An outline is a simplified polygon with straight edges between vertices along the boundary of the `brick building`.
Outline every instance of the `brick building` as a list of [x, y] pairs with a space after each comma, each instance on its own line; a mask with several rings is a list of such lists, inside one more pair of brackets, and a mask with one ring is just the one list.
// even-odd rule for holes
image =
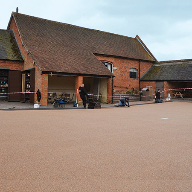
[[[156, 59], [138, 36], [134, 38], [119, 35], [105, 32], [47, 20], [13, 12], [10, 19], [7, 30], [11, 30], [15, 37], [20, 51], [22, 55], [22, 59], [20, 68], [21, 74], [21, 85], [20, 91], [27, 92], [34, 92], [39, 88], [42, 94], [41, 105], [47, 106], [48, 92], [63, 92], [76, 93], [81, 83], [85, 83], [85, 88], [88, 93], [98, 94], [102, 95], [103, 102], [111, 102], [113, 93], [124, 93], [130, 89], [139, 90], [141, 86], [140, 83], [140, 77], [155, 63]], [[28, 99], [32, 103], [37, 101], [34, 93], [26, 94], [20, 96], [21, 101]]]
[[169, 93], [170, 93], [172, 97], [176, 95], [175, 94], [179, 92], [179, 96], [188, 97], [192, 97], [192, 61], [191, 59], [188, 59], [184, 60], [178, 60], [166, 61], [158, 62], [151, 67], [143, 76], [141, 79], [141, 83], [143, 87], [149, 86], [153, 87], [154, 93], [159, 89], [162, 91], [162, 95], [163, 97], [167, 97]]

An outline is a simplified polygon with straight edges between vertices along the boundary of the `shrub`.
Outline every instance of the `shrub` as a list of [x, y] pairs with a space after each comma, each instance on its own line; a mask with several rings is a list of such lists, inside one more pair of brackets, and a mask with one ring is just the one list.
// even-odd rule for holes
[[124, 93], [128, 94], [134, 94], [133, 91], [134, 90], [129, 90]]

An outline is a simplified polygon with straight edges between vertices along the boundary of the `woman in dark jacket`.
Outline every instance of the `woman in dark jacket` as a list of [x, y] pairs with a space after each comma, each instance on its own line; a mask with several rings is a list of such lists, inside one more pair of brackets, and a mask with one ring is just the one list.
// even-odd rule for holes
[[36, 93], [37, 95], [37, 99], [39, 104], [40, 103], [41, 97], [41, 91], [40, 93], [39, 88]]

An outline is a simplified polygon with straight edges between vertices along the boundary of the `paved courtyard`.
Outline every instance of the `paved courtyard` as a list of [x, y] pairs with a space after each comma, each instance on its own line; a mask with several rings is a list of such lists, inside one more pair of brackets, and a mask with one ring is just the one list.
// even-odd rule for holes
[[82, 192], [109, 192], [113, 191], [138, 192], [192, 192], [192, 102], [178, 102], [176, 101], [159, 104], [151, 104], [135, 105], [128, 108], [120, 108], [114, 107], [98, 109], [39, 110], [0, 110], [0, 191], [5, 192], [71, 192], [75, 191]]

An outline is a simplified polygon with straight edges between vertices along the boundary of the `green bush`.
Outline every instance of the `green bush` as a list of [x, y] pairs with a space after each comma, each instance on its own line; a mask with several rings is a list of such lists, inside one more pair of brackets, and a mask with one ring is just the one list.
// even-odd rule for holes
[[124, 93], [128, 94], [134, 94], [132, 90], [129, 90]]

